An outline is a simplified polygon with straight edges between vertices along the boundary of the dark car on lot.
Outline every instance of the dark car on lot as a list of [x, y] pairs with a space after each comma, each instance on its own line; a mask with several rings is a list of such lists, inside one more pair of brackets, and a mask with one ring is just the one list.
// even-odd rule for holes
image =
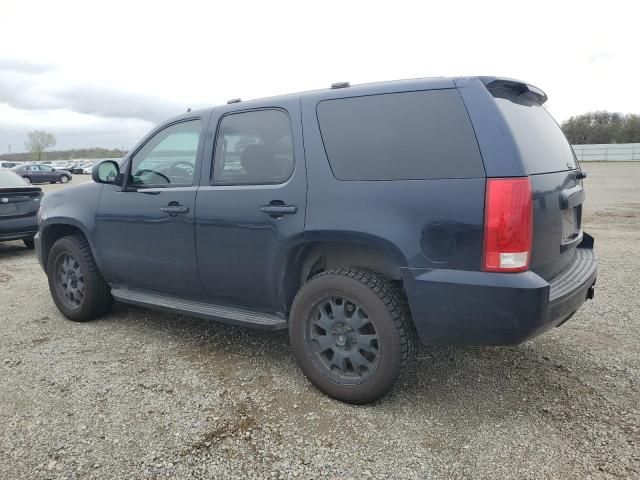
[[37, 231], [37, 214], [43, 194], [40, 188], [31, 186], [22, 178], [13, 171], [5, 169], [0, 169], [0, 241], [23, 240], [24, 244], [30, 249], [34, 248], [34, 236]]
[[543, 104], [548, 99], [541, 90], [523, 82], [492, 77], [469, 77], [408, 80], [356, 86], [341, 82], [330, 89], [243, 102], [236, 100], [220, 107], [187, 113], [158, 126], [118, 164], [108, 160], [94, 166], [92, 182], [46, 195], [35, 245], [57, 307], [70, 320], [86, 321], [108, 313], [113, 300], [246, 326], [268, 329], [289, 329], [293, 351], [303, 371], [316, 386], [334, 398], [357, 404], [375, 400], [388, 391], [413, 359], [418, 339], [425, 344], [516, 345], [568, 320], [593, 293], [597, 270], [592, 238], [581, 229], [584, 176], [569, 144]]
[[90, 166], [94, 162], [81, 162], [74, 164], [70, 169], [71, 173], [76, 174], [83, 174], [85, 169]]
[[27, 164], [13, 169], [17, 173], [30, 183], [66, 183], [72, 180], [72, 175], [69, 171], [55, 168], [49, 165], [41, 164]]
[[15, 162], [4, 161], [0, 162], [0, 168], [8, 169], [21, 166], [22, 164], [18, 162]]

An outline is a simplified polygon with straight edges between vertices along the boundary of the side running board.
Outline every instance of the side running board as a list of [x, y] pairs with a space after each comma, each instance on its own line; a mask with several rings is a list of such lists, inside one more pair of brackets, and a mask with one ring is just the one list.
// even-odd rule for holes
[[219, 321], [230, 324], [266, 330], [277, 330], [286, 329], [288, 325], [285, 319], [274, 314], [260, 313], [232, 306], [210, 304], [193, 300], [182, 299], [157, 293], [118, 287], [114, 286], [111, 291], [114, 298], [120, 302], [139, 306], [168, 311], [190, 316]]

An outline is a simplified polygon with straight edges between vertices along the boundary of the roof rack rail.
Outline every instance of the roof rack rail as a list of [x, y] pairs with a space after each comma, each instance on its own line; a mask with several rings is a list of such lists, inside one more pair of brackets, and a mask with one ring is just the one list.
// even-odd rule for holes
[[333, 89], [337, 89], [350, 87], [350, 83], [348, 82], [336, 82], [331, 84], [331, 88]]
[[227, 101], [227, 105], [228, 104], [240, 103], [242, 101], [241, 98], [234, 98], [232, 99]]

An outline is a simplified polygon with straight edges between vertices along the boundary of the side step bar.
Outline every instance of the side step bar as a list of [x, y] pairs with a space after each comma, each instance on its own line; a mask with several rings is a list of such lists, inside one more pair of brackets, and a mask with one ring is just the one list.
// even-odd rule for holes
[[274, 314], [261, 313], [230, 306], [210, 304], [194, 300], [182, 299], [153, 292], [124, 288], [113, 286], [111, 292], [114, 298], [120, 302], [155, 309], [163, 310], [200, 318], [219, 321], [230, 324], [266, 330], [280, 330], [288, 328], [288, 324], [285, 319]]

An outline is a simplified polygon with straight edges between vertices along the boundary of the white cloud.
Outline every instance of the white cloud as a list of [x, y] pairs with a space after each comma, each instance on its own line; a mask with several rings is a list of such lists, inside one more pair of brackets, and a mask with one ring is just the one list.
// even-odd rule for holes
[[23, 150], [27, 132], [36, 129], [54, 132], [58, 140], [56, 149], [99, 147], [110, 148], [130, 147], [153, 126], [153, 122], [132, 118], [107, 118], [84, 114], [63, 109], [55, 110], [23, 110], [0, 104], [0, 129], [2, 140], [0, 151], [10, 148], [15, 152]]
[[[76, 111], [90, 117], [134, 118], [155, 121], [190, 107], [219, 104], [233, 97], [250, 98], [324, 87], [335, 81], [348, 80], [352, 83], [440, 75], [497, 75], [523, 79], [542, 88], [550, 96], [549, 109], [559, 121], [594, 108], [640, 113], [640, 96], [629, 90], [638, 76], [636, 27], [640, 6], [630, 1], [548, 1], [509, 3], [495, 0], [444, 3], [396, 1], [248, 1], [220, 2], [185, 0], [175, 3], [114, 0], [108, 2], [3, 0], [3, 13], [0, 17], [0, 41], [12, 58], [0, 58], [0, 101], [19, 110], [45, 111], [53, 133], [70, 119], [56, 110]], [[106, 123], [120, 129], [121, 137], [100, 137], [97, 130], [79, 134], [68, 141], [116, 141], [114, 147], [126, 142], [140, 130], [118, 119]], [[0, 110], [0, 123], [14, 124], [6, 110]], [[0, 132], [0, 153], [8, 140], [4, 127]], [[23, 134], [38, 124], [24, 124]]]
[[66, 78], [64, 74], [56, 71], [46, 71], [33, 74], [9, 69], [3, 70], [0, 62], [0, 102], [15, 108], [30, 110], [68, 109], [72, 111], [101, 117], [136, 118], [157, 122], [184, 110], [183, 106], [174, 102], [138, 93], [116, 90], [97, 84], [84, 84], [77, 80]]

